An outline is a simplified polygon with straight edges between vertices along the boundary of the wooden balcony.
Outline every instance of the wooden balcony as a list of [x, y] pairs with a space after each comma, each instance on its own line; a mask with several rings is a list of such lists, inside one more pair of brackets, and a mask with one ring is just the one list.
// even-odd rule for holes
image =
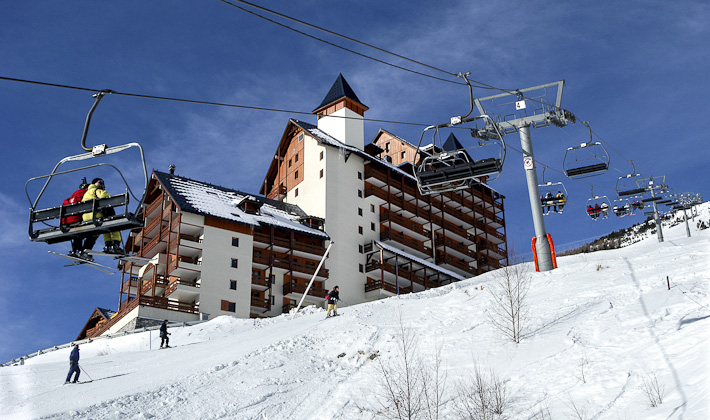
[[269, 310], [271, 309], [271, 304], [269, 299], [267, 298], [251, 297], [251, 306], [254, 307]]
[[[395, 285], [379, 279], [372, 279], [371, 281], [365, 284], [365, 293], [370, 292], [376, 290], [382, 289], [386, 291], [395, 295], [397, 294], [397, 286]], [[412, 292], [412, 287], [405, 287], [399, 286], [399, 294], [406, 294]]]
[[[305, 262], [293, 262], [287, 254], [277, 253], [270, 253], [266, 252], [261, 254], [253, 253], [253, 263], [282, 269], [284, 270], [302, 273], [312, 276], [319, 263], [313, 261]], [[329, 276], [329, 270], [323, 267], [322, 266], [317, 275], [326, 278]]]
[[287, 238], [281, 238], [277, 237], [271, 238], [269, 235], [261, 233], [255, 233], [253, 237], [255, 242], [278, 246], [279, 247], [317, 255], [322, 255], [326, 252], [324, 246], [313, 245], [295, 240], [292, 242]]
[[471, 274], [475, 274], [475, 269], [470, 266], [469, 262], [463, 259], [457, 258], [451, 255], [437, 255], [436, 260], [435, 259], [436, 264], [447, 264], [451, 266]]
[[[286, 296], [290, 294], [297, 294], [304, 295], [307, 285], [308, 284], [303, 284], [294, 282], [288, 282], [283, 285], [283, 295]], [[308, 296], [324, 299], [329, 290], [313, 286], [308, 292]]]
[[385, 224], [390, 221], [395, 224], [403, 228], [405, 228], [413, 232], [426, 237], [430, 237], [430, 232], [424, 228], [421, 224], [417, 223], [416, 222], [405, 217], [398, 213], [391, 212], [386, 209], [382, 208], [380, 215], [380, 223]]
[[409, 237], [400, 232], [395, 231], [390, 229], [384, 225], [380, 225], [381, 232], [380, 233], [380, 241], [386, 241], [391, 240], [424, 254], [429, 255], [431, 254], [431, 248], [424, 246], [423, 242]]

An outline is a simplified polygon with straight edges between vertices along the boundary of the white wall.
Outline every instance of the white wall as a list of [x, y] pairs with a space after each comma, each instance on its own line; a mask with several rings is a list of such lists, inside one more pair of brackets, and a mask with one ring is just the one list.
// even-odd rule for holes
[[[200, 306], [200, 312], [208, 313], [211, 318], [221, 315], [231, 315], [243, 318], [249, 318], [250, 311], [251, 273], [252, 268], [253, 236], [207, 226], [205, 226], [201, 269]], [[221, 311], [221, 299], [236, 303], [236, 312]], [[237, 280], [237, 290], [230, 290], [230, 280]], [[238, 259], [238, 268], [231, 268], [231, 258]], [[239, 238], [238, 248], [232, 245], [232, 237]]]
[[[363, 150], [364, 148], [364, 130], [363, 117], [355, 112], [347, 108], [342, 108], [327, 116], [322, 117], [318, 121], [318, 128], [340, 141]], [[339, 117], [348, 117], [346, 118], [337, 118]]]

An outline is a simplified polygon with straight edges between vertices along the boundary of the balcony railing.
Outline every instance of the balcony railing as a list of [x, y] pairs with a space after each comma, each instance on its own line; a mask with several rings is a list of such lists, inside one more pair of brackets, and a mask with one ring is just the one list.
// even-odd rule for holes
[[[396, 295], [397, 293], [397, 286], [379, 279], [374, 279], [369, 282], [365, 284], [365, 293], [376, 290], [383, 289], [388, 292], [392, 293]], [[399, 286], [399, 294], [405, 294], [413, 292], [411, 287], [405, 287]]]
[[261, 233], [254, 233], [254, 241], [267, 244], [273, 244], [280, 247], [313, 254], [322, 255], [325, 251], [324, 247], [301, 242], [295, 240], [292, 242], [286, 238], [275, 237], [272, 239], [269, 235]]
[[423, 242], [414, 239], [407, 236], [402, 233], [390, 230], [385, 225], [381, 225], [381, 229], [380, 240], [385, 241], [392, 240], [410, 248], [425, 254], [430, 254], [432, 250], [428, 247], [424, 246]]
[[251, 306], [269, 310], [271, 309], [271, 304], [269, 299], [267, 298], [251, 297]]
[[436, 264], [447, 264], [469, 273], [471, 274], [475, 274], [475, 269], [472, 268], [467, 261], [459, 258], [456, 258], [450, 255], [437, 255], [435, 260]]
[[[314, 262], [303, 263], [290, 261], [288, 255], [279, 253], [273, 253], [271, 257], [267, 254], [259, 254], [253, 253], [253, 263], [260, 264], [307, 274], [312, 276], [318, 264]], [[318, 276], [327, 278], [329, 274], [329, 270], [322, 267], [318, 273]]]
[[[288, 295], [292, 293], [300, 294], [304, 294], [307, 286], [306, 284], [297, 283], [293, 282], [289, 282], [284, 284], [283, 289], [283, 294]], [[308, 296], [311, 296], [324, 299], [329, 290], [321, 288], [311, 287], [308, 292]]]

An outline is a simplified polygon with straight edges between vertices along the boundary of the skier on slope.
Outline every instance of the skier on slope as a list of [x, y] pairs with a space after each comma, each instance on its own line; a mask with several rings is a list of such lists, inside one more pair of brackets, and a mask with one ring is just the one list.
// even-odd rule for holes
[[168, 336], [171, 334], [167, 332], [167, 326], [168, 320], [164, 320], [160, 328], [160, 332], [161, 342], [160, 348], [164, 348], [162, 347], [165, 346], [165, 348], [170, 348], [169, 344], [168, 346], [169, 340]]
[[337, 303], [339, 299], [339, 287], [335, 286], [328, 294], [327, 298], [328, 302], [327, 317], [331, 317], [331, 311], [333, 311], [333, 316], [338, 316], [337, 309]]
[[79, 378], [80, 373], [79, 362], [80, 355], [79, 354], [79, 347], [77, 344], [73, 344], [74, 348], [70, 354], [70, 369], [65, 381], [65, 384], [69, 384], [73, 373], [77, 373], [74, 378], [73, 383], [77, 383]]

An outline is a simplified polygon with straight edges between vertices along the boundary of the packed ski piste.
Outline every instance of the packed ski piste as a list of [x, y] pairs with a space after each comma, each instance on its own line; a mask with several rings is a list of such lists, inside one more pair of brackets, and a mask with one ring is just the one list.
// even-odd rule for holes
[[[9, 419], [291, 419], [347, 419], [400, 418], [389, 394], [403, 378], [404, 360], [424, 369], [411, 371], [415, 376], [438, 364], [440, 369], [423, 388], [441, 394], [434, 414], [441, 419], [476, 418], [475, 406], [465, 399], [475, 377], [496, 378], [506, 391], [502, 412], [485, 418], [530, 419], [707, 419], [710, 407], [710, 299], [707, 292], [710, 273], [710, 229], [700, 229], [701, 221], [708, 225], [708, 203], [703, 203], [687, 237], [684, 224], [663, 228], [666, 240], [660, 244], [653, 234], [625, 248], [560, 257], [558, 269], [542, 273], [529, 272], [530, 284], [520, 343], [513, 342], [496, 326], [494, 294], [500, 270], [440, 288], [336, 309], [339, 315], [324, 322], [326, 307], [303, 308], [292, 321], [289, 314], [269, 319], [237, 319], [223, 316], [191, 327], [170, 326], [171, 351], [157, 351], [162, 339], [155, 330], [81, 344], [81, 358], [75, 357], [80, 381], [64, 385], [73, 346], [27, 359], [24, 364], [0, 368], [0, 419]], [[427, 407], [414, 404], [413, 418], [425, 418]], [[418, 396], [420, 402], [429, 401], [423, 394]], [[402, 343], [410, 343], [404, 353]]]

